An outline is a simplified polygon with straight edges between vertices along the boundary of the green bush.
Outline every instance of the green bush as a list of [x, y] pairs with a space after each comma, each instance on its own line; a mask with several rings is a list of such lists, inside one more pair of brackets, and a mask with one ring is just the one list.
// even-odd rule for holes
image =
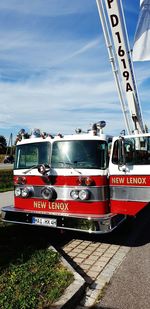
[[13, 172], [14, 171], [10, 170], [4, 169], [6, 170], [0, 170], [0, 192], [6, 191], [8, 190], [12, 190], [13, 188]]

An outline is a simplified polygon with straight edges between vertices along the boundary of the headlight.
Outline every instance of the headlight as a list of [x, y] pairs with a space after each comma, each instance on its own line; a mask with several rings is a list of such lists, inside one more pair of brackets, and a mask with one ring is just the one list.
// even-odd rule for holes
[[72, 190], [70, 193], [71, 198], [75, 200], [79, 198], [79, 191], [77, 190]]
[[30, 188], [26, 187], [22, 188], [21, 192], [21, 196], [24, 198], [26, 198], [30, 195], [31, 191]]
[[51, 200], [54, 198], [55, 194], [55, 192], [53, 188], [44, 188], [41, 190], [41, 194], [44, 199]]
[[79, 198], [82, 200], [88, 200], [90, 196], [90, 192], [87, 190], [83, 190], [79, 191]]
[[21, 196], [21, 191], [20, 187], [16, 187], [15, 190], [15, 196], [17, 197]]

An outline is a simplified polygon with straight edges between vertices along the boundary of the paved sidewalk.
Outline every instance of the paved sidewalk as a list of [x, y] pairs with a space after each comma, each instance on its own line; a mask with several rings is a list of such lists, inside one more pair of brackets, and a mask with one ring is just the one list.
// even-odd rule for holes
[[131, 247], [127, 247], [118, 245], [104, 243], [79, 240], [73, 239], [70, 243], [64, 246], [63, 250], [68, 257], [72, 260], [72, 264], [76, 270], [84, 277], [84, 279], [90, 287], [87, 289], [86, 294], [79, 307], [88, 308], [94, 304], [101, 291], [110, 280], [117, 267], [121, 264], [126, 255], [129, 251]]

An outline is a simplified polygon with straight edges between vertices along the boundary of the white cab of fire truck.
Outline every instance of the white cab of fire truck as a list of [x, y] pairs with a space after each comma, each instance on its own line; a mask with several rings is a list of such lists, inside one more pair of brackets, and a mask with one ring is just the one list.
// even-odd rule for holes
[[112, 213], [117, 213], [129, 215], [134, 216], [142, 209], [149, 204], [150, 200], [150, 189], [149, 191], [150, 183], [150, 136], [149, 132], [144, 134], [137, 134], [121, 136], [113, 138], [112, 149], [109, 166], [110, 182], [110, 208]]
[[103, 134], [102, 129], [105, 124], [104, 122], [94, 123], [92, 129], [84, 133], [79, 129], [77, 134], [63, 136], [61, 135], [52, 138], [52, 136], [34, 137], [23, 139], [17, 143], [14, 170], [14, 187], [15, 185], [14, 207], [4, 207], [2, 210], [2, 217], [4, 221], [27, 224], [46, 226], [63, 229], [68, 229], [88, 232], [93, 233], [104, 233], [112, 231], [115, 227], [125, 219], [125, 215], [120, 214], [118, 215], [110, 213], [109, 200], [108, 165], [108, 146], [113, 137]]

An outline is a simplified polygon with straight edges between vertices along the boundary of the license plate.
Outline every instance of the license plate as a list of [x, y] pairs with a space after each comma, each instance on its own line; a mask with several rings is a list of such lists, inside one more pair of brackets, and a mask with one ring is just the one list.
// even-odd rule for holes
[[55, 227], [57, 226], [57, 219], [49, 218], [34, 217], [32, 219], [32, 223], [36, 225], [42, 225], [46, 226]]

